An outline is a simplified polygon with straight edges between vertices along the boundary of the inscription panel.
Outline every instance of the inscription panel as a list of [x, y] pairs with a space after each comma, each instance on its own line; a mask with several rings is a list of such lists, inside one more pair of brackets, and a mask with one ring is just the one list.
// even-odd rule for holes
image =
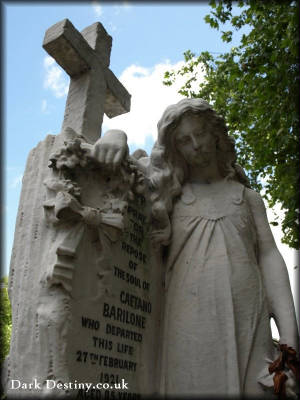
[[[143, 395], [155, 393], [157, 389], [158, 351], [160, 329], [162, 280], [159, 254], [152, 247], [149, 237], [149, 224], [150, 208], [145, 196], [135, 194], [135, 199], [129, 202], [124, 220], [124, 230], [118, 237], [111, 240], [105, 231], [98, 230], [98, 239], [93, 230], [87, 229], [79, 250], [73, 286], [73, 298], [71, 327], [68, 342], [68, 362], [70, 366], [70, 378], [81, 382], [106, 383], [106, 390], [93, 388], [89, 392], [79, 389], [76, 394], [77, 398], [115, 398], [138, 399]], [[128, 386], [122, 390], [122, 382]]]

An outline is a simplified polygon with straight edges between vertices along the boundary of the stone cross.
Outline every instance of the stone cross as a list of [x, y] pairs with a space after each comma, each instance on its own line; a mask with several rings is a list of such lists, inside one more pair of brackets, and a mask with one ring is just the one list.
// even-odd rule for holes
[[107, 33], [101, 23], [97, 22], [86, 28], [80, 33], [67, 18], [50, 27], [47, 31], [44, 38], [43, 47], [71, 77], [62, 130], [68, 127], [72, 128], [76, 133], [85, 137], [88, 142], [93, 143], [101, 136], [101, 127], [104, 113], [110, 118], [128, 112], [130, 108], [130, 95], [109, 68], [112, 39]]

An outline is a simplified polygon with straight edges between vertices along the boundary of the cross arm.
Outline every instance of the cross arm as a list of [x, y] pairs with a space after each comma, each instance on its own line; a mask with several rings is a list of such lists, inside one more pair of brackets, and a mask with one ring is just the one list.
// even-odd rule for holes
[[104, 107], [104, 111], [106, 115], [110, 118], [126, 113], [130, 111], [131, 97], [129, 93], [126, 89], [113, 73], [110, 69], [106, 69], [104, 72], [107, 84], [107, 90], [105, 102]]
[[46, 32], [43, 43], [43, 47], [71, 77], [76, 77], [91, 68], [94, 56], [93, 51], [87, 42], [68, 19], [65, 19], [50, 27]]

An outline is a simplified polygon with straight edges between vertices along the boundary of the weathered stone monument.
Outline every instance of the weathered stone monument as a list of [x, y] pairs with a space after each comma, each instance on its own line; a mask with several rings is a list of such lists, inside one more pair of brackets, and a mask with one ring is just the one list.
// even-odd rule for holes
[[54, 397], [64, 395], [79, 398], [138, 398], [143, 394], [154, 394], [157, 390], [157, 357], [161, 295], [161, 269], [147, 234], [150, 213], [142, 174], [136, 168], [132, 159], [126, 158], [116, 173], [101, 166], [92, 155], [92, 144], [100, 137], [103, 114], [113, 117], [130, 110], [130, 95], [109, 69], [109, 63], [112, 40], [100, 23], [93, 24], [79, 33], [68, 20], [63, 20], [50, 28], [46, 33], [43, 46], [69, 74], [71, 79], [62, 130], [58, 136], [49, 135], [33, 149], [29, 155], [24, 176], [10, 269], [9, 292], [12, 306], [13, 324], [10, 353], [7, 362], [7, 377], [6, 382], [8, 397]]
[[[58, 136], [49, 136], [31, 152], [26, 167], [16, 227], [9, 286], [13, 315], [12, 341], [7, 366], [7, 391], [9, 396], [38, 396], [113, 399], [132, 399], [155, 394], [170, 396], [245, 396], [274, 398], [274, 394], [296, 398], [299, 371], [297, 322], [285, 264], [275, 245], [261, 196], [251, 189], [247, 176], [237, 163], [234, 140], [229, 136], [224, 119], [202, 98], [184, 99], [166, 109], [158, 123], [158, 137], [149, 158], [142, 150], [129, 156], [125, 132], [113, 129], [99, 139], [103, 113], [112, 116], [129, 110], [129, 94], [108, 68], [111, 40], [99, 22], [80, 33], [66, 19], [46, 32], [44, 47], [72, 76], [62, 131]], [[280, 345], [275, 350], [270, 327], [270, 316], [275, 318], [280, 334]]]

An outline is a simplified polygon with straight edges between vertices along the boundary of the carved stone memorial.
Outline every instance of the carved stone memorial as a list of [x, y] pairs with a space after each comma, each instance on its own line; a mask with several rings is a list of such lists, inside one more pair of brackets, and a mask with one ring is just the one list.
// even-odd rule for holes
[[[137, 169], [133, 158], [127, 157], [116, 172], [104, 168], [92, 156], [92, 145], [100, 135], [103, 113], [112, 117], [130, 110], [130, 95], [108, 68], [112, 40], [99, 22], [79, 33], [67, 19], [50, 28], [46, 33], [43, 46], [69, 74], [71, 79], [62, 131], [58, 136], [50, 135], [30, 152], [24, 176], [11, 262], [9, 292], [12, 306], [13, 324], [10, 353], [7, 363], [7, 396], [33, 397], [67, 395], [79, 398], [109, 398], [117, 392], [129, 398], [139, 398], [141, 394], [151, 394], [156, 390], [157, 354], [160, 318], [161, 274], [156, 253], [151, 246], [148, 235], [150, 211], [145, 195], [146, 187], [142, 173]], [[81, 383], [106, 384], [106, 390], [94, 387], [81, 387]]]
[[[66, 20], [49, 29], [43, 45], [70, 74], [71, 81], [62, 133], [57, 136], [49, 136], [30, 153], [24, 177], [10, 272], [10, 292], [13, 314], [13, 333], [8, 365], [7, 387], [17, 381], [29, 383], [36, 380], [42, 387], [30, 389], [30, 395], [68, 395], [80, 398], [122, 399], [157, 394], [169, 396], [247, 396], [272, 398], [276, 395], [297, 398], [299, 369], [298, 353], [298, 330], [286, 266], [276, 247], [267, 219], [264, 204], [259, 194], [252, 190], [246, 174], [237, 163], [234, 140], [229, 136], [224, 119], [202, 98], [184, 99], [166, 109], [158, 123], [158, 138], [149, 157], [141, 150], [129, 157], [126, 133], [113, 129], [98, 139], [103, 113], [113, 116], [128, 110], [130, 96], [108, 68], [111, 41], [100, 24], [93, 25], [80, 33]], [[280, 335], [280, 344], [275, 347], [271, 336], [270, 317], [275, 319]], [[10, 388], [8, 394], [28, 394], [28, 387], [17, 390]], [[101, 389], [97, 389], [97, 383], [107, 384]], [[77, 387], [90, 382], [90, 387]]]

